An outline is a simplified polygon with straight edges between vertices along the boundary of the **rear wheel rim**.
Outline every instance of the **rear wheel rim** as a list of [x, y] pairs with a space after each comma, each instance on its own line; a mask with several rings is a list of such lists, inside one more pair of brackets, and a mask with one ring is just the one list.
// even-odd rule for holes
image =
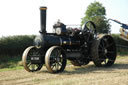
[[99, 56], [99, 60], [100, 60], [102, 66], [111, 66], [114, 62], [116, 58], [116, 47], [113, 39], [111, 38], [113, 37], [107, 36], [103, 36], [105, 37], [101, 38], [98, 49]]
[[116, 47], [115, 43], [113, 39], [110, 35], [102, 35], [104, 36], [100, 36], [100, 38], [94, 41], [94, 43], [92, 45], [92, 54], [91, 52], [93, 60], [93, 61], [95, 65], [99, 67], [100, 66], [107, 66], [105, 67], [113, 65], [115, 61], [116, 57]]

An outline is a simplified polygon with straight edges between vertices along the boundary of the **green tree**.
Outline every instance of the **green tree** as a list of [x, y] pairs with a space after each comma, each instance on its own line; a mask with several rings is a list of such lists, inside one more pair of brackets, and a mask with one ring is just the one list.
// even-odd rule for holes
[[85, 17], [83, 17], [81, 22], [82, 26], [86, 21], [90, 21], [89, 20], [94, 22], [96, 24], [97, 32], [100, 33], [109, 33], [110, 31], [110, 26], [111, 26], [105, 16], [106, 14], [105, 6], [104, 8], [102, 5], [102, 4], [96, 1], [95, 2], [90, 4], [87, 9], [85, 13]]

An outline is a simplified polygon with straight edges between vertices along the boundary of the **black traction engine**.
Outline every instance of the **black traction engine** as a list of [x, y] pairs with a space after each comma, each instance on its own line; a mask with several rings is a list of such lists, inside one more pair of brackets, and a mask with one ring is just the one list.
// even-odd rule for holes
[[97, 35], [96, 27], [94, 23], [91, 21], [87, 21], [82, 28], [83, 29], [76, 28], [72, 28], [70, 27], [66, 28], [66, 25], [62, 23], [59, 21], [55, 24], [53, 26], [53, 33], [47, 33], [46, 30], [46, 12], [47, 8], [45, 7], [40, 7], [41, 13], [41, 26], [40, 35], [35, 38], [34, 41], [34, 45], [27, 48], [25, 50], [22, 57], [22, 61], [25, 69], [26, 70], [30, 72], [34, 72], [40, 70], [44, 64], [47, 68], [49, 72], [54, 73], [62, 72], [65, 68], [67, 60], [67, 59], [75, 66], [79, 66], [86, 65], [91, 61], [93, 61], [96, 66], [103, 66], [107, 67], [113, 65], [115, 61], [116, 57], [116, 46], [113, 38], [109, 35]]

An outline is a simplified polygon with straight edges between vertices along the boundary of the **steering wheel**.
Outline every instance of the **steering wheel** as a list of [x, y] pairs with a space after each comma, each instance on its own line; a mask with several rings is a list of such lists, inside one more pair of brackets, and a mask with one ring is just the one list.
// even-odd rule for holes
[[96, 34], [96, 24], [95, 26], [94, 22], [90, 21], [89, 21], [85, 22], [85, 23], [83, 27], [83, 32], [89, 32], [95, 34]]

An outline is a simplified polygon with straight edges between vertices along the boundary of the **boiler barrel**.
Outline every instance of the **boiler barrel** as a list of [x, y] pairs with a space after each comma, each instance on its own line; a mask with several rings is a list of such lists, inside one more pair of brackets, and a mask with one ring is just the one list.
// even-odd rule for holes
[[36, 46], [46, 47], [47, 48], [53, 46], [60, 46], [67, 49], [67, 48], [74, 49], [78, 49], [80, 46], [80, 40], [77, 39], [73, 37], [64, 37], [52, 35], [41, 35], [37, 37], [36, 37], [34, 41]]

